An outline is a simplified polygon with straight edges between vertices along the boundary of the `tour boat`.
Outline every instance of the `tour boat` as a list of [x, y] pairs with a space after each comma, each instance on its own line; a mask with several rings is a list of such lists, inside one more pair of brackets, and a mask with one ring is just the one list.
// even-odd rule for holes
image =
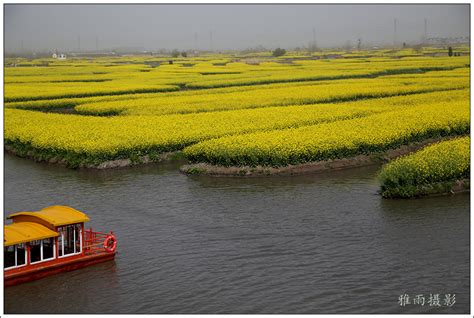
[[112, 231], [108, 233], [96, 232], [84, 228], [84, 223], [89, 221], [88, 216], [84, 213], [67, 206], [51, 206], [36, 212], [20, 212], [9, 215], [6, 219], [11, 219], [13, 223], [4, 225], [4, 282], [6, 287], [42, 278], [57, 273], [74, 270], [98, 263], [115, 259], [117, 241]]

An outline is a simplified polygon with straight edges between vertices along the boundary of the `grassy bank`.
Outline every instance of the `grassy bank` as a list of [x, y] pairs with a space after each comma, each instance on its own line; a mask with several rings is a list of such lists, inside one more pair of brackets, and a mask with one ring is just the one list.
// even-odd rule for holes
[[18, 142], [5, 141], [5, 152], [24, 158], [31, 159], [35, 161], [58, 165], [76, 169], [105, 169], [120, 168], [150, 163], [176, 161], [182, 159], [184, 155], [179, 151], [165, 152], [161, 149], [149, 149], [143, 152], [138, 151], [133, 153], [129, 152], [112, 155], [101, 153], [84, 153], [68, 151], [41, 149], [36, 148], [30, 144]]
[[427, 147], [413, 154], [398, 159], [384, 166], [379, 176], [381, 184], [381, 193], [384, 198], [406, 198], [438, 193], [448, 193], [461, 190], [469, 189], [470, 157], [470, 137], [463, 137], [452, 140], [438, 143]]
[[367, 155], [359, 155], [354, 157], [313, 162], [277, 167], [261, 166], [261, 165], [253, 167], [249, 166], [234, 166], [228, 167], [204, 163], [190, 164], [185, 165], [180, 168], [181, 172], [190, 175], [204, 175], [228, 177], [247, 177], [270, 176], [281, 176], [310, 174], [334, 170], [340, 170], [379, 164], [385, 163], [394, 158], [414, 152], [430, 144], [443, 140], [449, 139], [449, 137], [429, 139], [419, 142], [415, 142], [408, 145], [403, 145], [397, 148], [388, 150], [383, 152], [378, 152]]

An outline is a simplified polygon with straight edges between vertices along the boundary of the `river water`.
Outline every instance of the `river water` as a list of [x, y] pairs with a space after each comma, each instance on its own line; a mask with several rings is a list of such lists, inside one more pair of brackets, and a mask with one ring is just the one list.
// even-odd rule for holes
[[[377, 166], [299, 177], [229, 178], [189, 177], [179, 173], [177, 164], [152, 165], [109, 171], [75, 171], [5, 155], [5, 213], [40, 209], [50, 205], [69, 205], [87, 213], [95, 230], [114, 231], [118, 239], [117, 260], [5, 289], [5, 313], [418, 313], [470, 313], [470, 219], [468, 194], [410, 200], [384, 200], [378, 195]], [[411, 297], [422, 293], [425, 298], [425, 306], [410, 304], [399, 306], [399, 296], [406, 293]], [[440, 307], [428, 305], [429, 294], [440, 294]], [[450, 307], [442, 303], [446, 294], [455, 294], [455, 303]]]

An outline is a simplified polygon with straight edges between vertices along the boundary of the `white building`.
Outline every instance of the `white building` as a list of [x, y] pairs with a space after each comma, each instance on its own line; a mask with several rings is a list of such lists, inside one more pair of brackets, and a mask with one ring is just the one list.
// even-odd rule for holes
[[65, 54], [61, 53], [62, 54], [54, 53], [52, 54], [52, 58], [60, 60], [65, 60], [67, 58]]

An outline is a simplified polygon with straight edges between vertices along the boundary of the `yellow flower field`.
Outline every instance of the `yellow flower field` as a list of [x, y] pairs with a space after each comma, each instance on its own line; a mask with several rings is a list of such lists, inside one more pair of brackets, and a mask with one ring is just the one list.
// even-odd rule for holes
[[365, 100], [349, 103], [259, 108], [222, 112], [159, 116], [132, 116], [102, 117], [52, 114], [30, 111], [10, 109], [5, 109], [5, 144], [51, 154], [61, 155], [66, 158], [79, 156], [84, 160], [92, 162], [111, 159], [128, 158], [132, 152], [136, 156], [178, 150], [197, 142], [223, 136], [304, 126], [366, 116], [377, 113], [399, 111], [422, 105], [434, 99], [448, 103], [456, 103], [465, 100], [469, 93], [467, 89], [453, 92], [438, 92], [380, 99]]
[[453, 78], [448, 81], [442, 75], [437, 77], [428, 77], [398, 78], [394, 77], [388, 78], [327, 81], [310, 85], [306, 84], [290, 85], [270, 85], [256, 89], [243, 91], [235, 90], [228, 93], [224, 92], [195, 95], [170, 94], [166, 96], [156, 96], [149, 98], [135, 98], [131, 100], [107, 101], [83, 104], [76, 107], [78, 113], [97, 115], [105, 113], [122, 113], [126, 115], [135, 115], [139, 114], [152, 115], [159, 115], [177, 113], [187, 113], [213, 111], [219, 111], [261, 107], [334, 102], [353, 100], [364, 98], [373, 98], [436, 91], [467, 88], [469, 84], [467, 76]]
[[[61, 161], [71, 167], [96, 166], [105, 161], [129, 158], [138, 164], [143, 156], [154, 158], [164, 152], [182, 150], [190, 161], [226, 165], [261, 165], [280, 166], [376, 152], [436, 136], [462, 135], [469, 132], [469, 57], [431, 57], [409, 49], [398, 52], [382, 50], [356, 53], [332, 52], [345, 58], [327, 59], [322, 52], [309, 56], [295, 53], [276, 59], [265, 53], [249, 55], [217, 54], [186, 58], [147, 56], [116, 57], [59, 61], [50, 59], [6, 61], [6, 65], [20, 65], [5, 68], [5, 146], [18, 155], [41, 160]], [[437, 52], [435, 47], [426, 52]]]
[[298, 128], [225, 137], [199, 143], [184, 149], [184, 153], [191, 162], [205, 162], [218, 165], [229, 166], [254, 166], [258, 165], [279, 166], [332, 159], [342, 158], [382, 151], [412, 142], [434, 137], [468, 133], [470, 124], [469, 109], [469, 99], [448, 103], [431, 103], [407, 109], [368, 116], [361, 118]]

